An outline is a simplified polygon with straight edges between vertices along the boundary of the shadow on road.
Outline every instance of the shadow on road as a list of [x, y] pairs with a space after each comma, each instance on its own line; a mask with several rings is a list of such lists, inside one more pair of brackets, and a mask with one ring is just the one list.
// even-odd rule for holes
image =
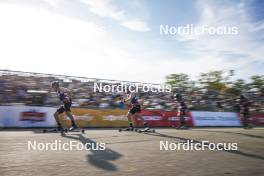
[[[87, 162], [88, 162], [98, 168], [103, 169], [109, 171], [117, 171], [118, 169], [115, 165], [110, 162], [118, 159], [123, 156], [121, 154], [108, 148], [105, 148], [105, 150], [90, 150], [88, 151], [92, 153], [91, 154], [87, 154]], [[70, 135], [64, 135], [63, 137], [71, 139], [80, 141], [83, 144], [89, 144], [89, 146], [95, 145], [93, 146], [99, 145], [99, 143], [88, 138], [87, 138], [81, 134], [72, 134]]]
[[[156, 132], [157, 133], [144, 133], [147, 135], [162, 137], [179, 140], [186, 142], [191, 140], [194, 142], [192, 143], [197, 143], [202, 144], [202, 142], [200, 141], [188, 138], [179, 137], [175, 136], [168, 135]], [[223, 150], [220, 151], [231, 153], [240, 155], [256, 159], [264, 160], [264, 157], [263, 156], [255, 155], [257, 154], [252, 154], [244, 152], [237, 150], [224, 150], [224, 145], [223, 147], [223, 145], [219, 147], [222, 149], [223, 149]], [[205, 144], [209, 144], [209, 142], [207, 143], [203, 143]]]
[[243, 136], [255, 138], [264, 139], [264, 137], [262, 136], [255, 135], [243, 133], [236, 132], [226, 131], [222, 131], [208, 130], [196, 130], [192, 129], [192, 131], [204, 132], [208, 132], [221, 133], [231, 134], [242, 135]]

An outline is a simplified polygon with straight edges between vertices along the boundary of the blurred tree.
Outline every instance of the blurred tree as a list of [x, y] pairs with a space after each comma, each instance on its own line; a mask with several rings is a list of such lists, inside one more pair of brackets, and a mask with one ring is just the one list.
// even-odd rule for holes
[[221, 99], [221, 96], [225, 96], [225, 98], [234, 98], [241, 94], [245, 93], [252, 92], [259, 94], [262, 96], [264, 95], [264, 75], [256, 76], [256, 75], [251, 77], [249, 83], [242, 79], [238, 79], [233, 82], [232, 78], [235, 74], [235, 70], [230, 70], [226, 72], [219, 70], [207, 72], [205, 73], [201, 73], [197, 81], [190, 80], [190, 77], [186, 74], [181, 73], [179, 74], [171, 74], [166, 77], [166, 83], [172, 86], [177, 92], [188, 93], [192, 93], [193, 91], [200, 90], [208, 93], [203, 96], [208, 96], [212, 95], [216, 96]]
[[194, 82], [190, 81], [190, 79], [188, 75], [186, 74], [181, 73], [179, 74], [171, 74], [167, 76], [166, 77], [166, 84], [170, 85], [171, 87], [172, 85], [172, 88], [182, 92], [183, 91], [189, 88], [194, 86]]
[[231, 87], [229, 89], [228, 87], [227, 93], [233, 94], [233, 95], [237, 96], [239, 95], [247, 89], [247, 85], [245, 81], [243, 79], [239, 79], [235, 81], [236, 82], [231, 83]]
[[207, 73], [201, 73], [199, 77], [198, 81], [202, 88], [209, 90], [212, 90], [220, 92], [221, 91], [225, 89], [227, 85], [226, 80], [228, 79], [223, 76], [223, 71], [211, 71]]
[[256, 89], [254, 90], [262, 94], [263, 96], [264, 92], [264, 75], [258, 76], [257, 74], [256, 76], [252, 76], [250, 77], [250, 81], [251, 81], [248, 85], [250, 89]]

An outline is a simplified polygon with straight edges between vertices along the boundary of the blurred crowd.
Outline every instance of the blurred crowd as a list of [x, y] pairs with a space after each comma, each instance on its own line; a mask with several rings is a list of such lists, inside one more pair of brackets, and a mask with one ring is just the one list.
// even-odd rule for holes
[[[11, 105], [18, 104], [40, 106], [56, 106], [60, 104], [56, 93], [51, 90], [50, 86], [52, 81], [59, 81], [62, 86], [72, 91], [72, 106], [76, 107], [95, 108], [117, 108], [124, 109], [127, 107], [120, 98], [122, 95], [118, 93], [94, 92], [94, 83], [99, 81], [109, 84], [109, 82], [103, 80], [62, 76], [57, 75], [39, 74], [21, 72], [1, 71], [0, 74], [0, 105]], [[173, 94], [180, 93], [190, 110], [221, 111], [239, 111], [239, 101], [238, 97], [234, 97], [229, 95], [225, 95], [218, 92], [199, 89], [195, 90], [177, 92], [177, 90], [172, 93], [167, 93], [141, 92], [137, 93], [140, 102], [145, 109], [162, 110], [172, 110], [177, 109], [178, 104], [172, 97]], [[251, 103], [250, 111], [264, 112], [264, 97], [254, 93], [255, 92], [251, 92], [246, 95]]]

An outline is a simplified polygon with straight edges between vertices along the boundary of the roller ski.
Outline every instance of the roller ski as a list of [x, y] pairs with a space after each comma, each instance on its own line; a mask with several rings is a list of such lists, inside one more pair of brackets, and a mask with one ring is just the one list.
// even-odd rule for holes
[[185, 125], [185, 121], [181, 122], [180, 123], [176, 128], [178, 130], [185, 130], [189, 128]]
[[137, 129], [133, 128], [129, 127], [130, 128], [119, 128], [118, 132], [119, 130], [119, 132], [126, 131], [132, 131], [132, 132], [136, 130]]
[[153, 133], [156, 131], [153, 129], [149, 128], [146, 122], [144, 122], [143, 126], [145, 127], [142, 129], [136, 129], [136, 132], [141, 133]]
[[84, 129], [80, 129], [75, 125], [74, 125], [68, 129], [65, 130], [66, 133], [74, 132], [78, 132], [85, 133], [85, 130]]
[[136, 129], [135, 131], [139, 133], [155, 133], [155, 129], [152, 129], [148, 127], [147, 127], [143, 129]]
[[245, 123], [244, 125], [243, 123], [243, 128], [246, 129], [250, 129], [254, 128], [254, 125], [251, 123]]
[[43, 129], [43, 131], [41, 132], [46, 133], [59, 133], [63, 134], [73, 132], [78, 132], [85, 133], [85, 130], [84, 129], [80, 129], [76, 127], [78, 126], [73, 126], [69, 128], [64, 128], [60, 127], [53, 129]]
[[61, 127], [57, 127], [59, 128], [49, 129], [43, 129], [42, 132], [45, 133], [63, 133], [68, 132], [66, 131], [68, 130]]
[[135, 129], [132, 123], [130, 122], [128, 127], [126, 128], [119, 128], [118, 132], [119, 130], [119, 132], [126, 131], [133, 131], [131, 132], [135, 131]]

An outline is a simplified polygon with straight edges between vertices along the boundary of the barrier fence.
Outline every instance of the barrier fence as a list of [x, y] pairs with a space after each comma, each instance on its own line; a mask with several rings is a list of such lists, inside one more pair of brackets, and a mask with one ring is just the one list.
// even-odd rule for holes
[[[27, 106], [0, 106], [0, 127], [52, 127], [57, 126], [53, 115], [57, 108], [49, 107]], [[128, 110], [112, 109], [92, 109], [76, 108], [72, 108], [72, 112], [76, 121], [77, 125], [80, 127], [128, 127], [128, 122], [126, 116]], [[186, 113], [185, 119], [185, 123], [190, 127], [195, 126], [241, 126], [241, 121], [238, 113], [230, 112], [217, 112], [195, 111], [191, 111]], [[178, 112], [174, 111], [145, 110], [142, 110], [141, 114], [144, 119], [148, 122], [149, 126], [154, 127], [167, 127], [178, 126], [180, 122], [180, 118], [178, 116]], [[251, 123], [257, 126], [264, 126], [264, 114], [259, 114], [253, 113], [249, 119]], [[66, 126], [70, 126], [70, 121], [64, 113], [60, 117], [62, 124]], [[142, 122], [138, 119], [134, 119], [134, 123], [138, 126], [142, 126]]]

